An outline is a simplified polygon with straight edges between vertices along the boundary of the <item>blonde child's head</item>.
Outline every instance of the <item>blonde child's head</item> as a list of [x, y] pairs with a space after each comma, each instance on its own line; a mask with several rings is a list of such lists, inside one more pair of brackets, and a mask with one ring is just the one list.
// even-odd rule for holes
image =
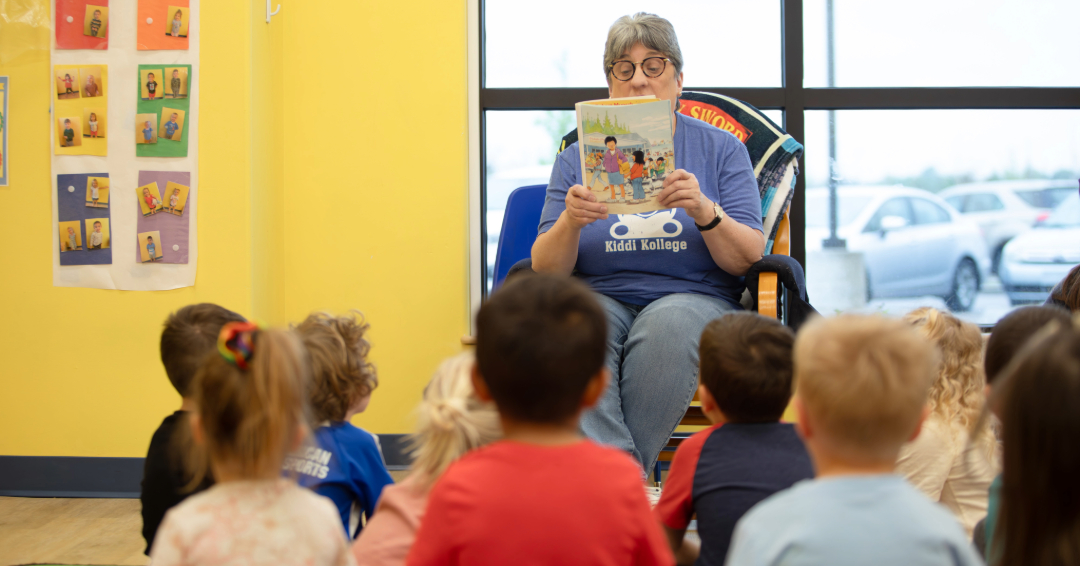
[[286, 454], [298, 446], [306, 433], [306, 385], [308, 381], [308, 366], [304, 349], [294, 332], [280, 329], [258, 329], [253, 323], [229, 323], [223, 327], [218, 342], [218, 351], [208, 355], [196, 375], [193, 386], [196, 408], [192, 426], [200, 458], [196, 458], [195, 476], [189, 485], [198, 485], [206, 474], [208, 461], [220, 481], [224, 472], [235, 479], [266, 479], [278, 477]]
[[468, 353], [444, 360], [425, 389], [422, 400], [418, 408], [418, 422], [416, 432], [411, 441], [412, 451], [415, 458], [412, 467], [421, 482], [429, 486], [438, 478], [452, 462], [470, 450], [497, 440], [502, 434], [498, 411], [493, 402], [483, 402], [476, 396], [471, 380], [471, 373], [474, 363], [474, 355]]
[[982, 361], [982, 338], [979, 329], [973, 324], [962, 321], [951, 314], [924, 306], [909, 313], [902, 318], [909, 323], [921, 334], [937, 346], [941, 363], [939, 371], [929, 391], [928, 410], [945, 422], [961, 424], [965, 429], [970, 429], [978, 419], [984, 403], [985, 378]]
[[856, 465], [872, 465], [895, 462], [902, 444], [912, 438], [921, 421], [929, 388], [938, 371], [938, 356], [933, 345], [904, 322], [876, 316], [845, 315], [832, 318], [815, 320], [803, 327], [796, 340], [794, 350], [796, 392], [800, 407], [800, 421], [813, 432], [808, 442], [829, 453], [834, 458]]
[[353, 413], [363, 412], [378, 381], [375, 368], [367, 359], [370, 348], [365, 336], [368, 326], [359, 313], [336, 317], [325, 313], [313, 313], [295, 328], [310, 358], [312, 373], [312, 386], [310, 390], [310, 401], [313, 415], [317, 422], [346, 420]]

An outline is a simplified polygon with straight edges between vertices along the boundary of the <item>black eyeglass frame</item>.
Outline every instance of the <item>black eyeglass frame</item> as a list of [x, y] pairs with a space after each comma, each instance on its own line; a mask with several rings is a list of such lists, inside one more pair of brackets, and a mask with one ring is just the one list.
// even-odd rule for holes
[[[645, 58], [639, 63], [634, 63], [628, 60], [617, 60], [608, 66], [609, 74], [614, 78], [622, 82], [626, 82], [633, 79], [639, 67], [640, 67], [644, 75], [649, 78], [659, 78], [666, 70], [666, 66], [670, 59], [666, 57], [655, 56]], [[614, 74], [614, 67], [621, 63], [630, 63], [633, 67], [633, 71], [629, 77], [625, 79], [620, 78]], [[659, 59], [664, 63], [659, 73], [654, 76], [645, 71], [644, 64], [648, 61], [654, 59]]]

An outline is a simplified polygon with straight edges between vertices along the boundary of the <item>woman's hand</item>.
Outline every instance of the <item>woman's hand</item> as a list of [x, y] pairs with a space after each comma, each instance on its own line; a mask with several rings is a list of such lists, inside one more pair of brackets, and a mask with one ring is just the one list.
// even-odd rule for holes
[[664, 179], [662, 192], [658, 195], [659, 203], [663, 206], [669, 208], [683, 208], [690, 217], [699, 225], [706, 225], [713, 221], [715, 214], [713, 207], [713, 202], [702, 194], [696, 176], [682, 169], [677, 169]]
[[568, 189], [565, 201], [566, 209], [566, 217], [571, 226], [579, 230], [599, 219], [608, 219], [607, 207], [597, 202], [596, 196], [589, 190], [579, 184], [572, 186]]

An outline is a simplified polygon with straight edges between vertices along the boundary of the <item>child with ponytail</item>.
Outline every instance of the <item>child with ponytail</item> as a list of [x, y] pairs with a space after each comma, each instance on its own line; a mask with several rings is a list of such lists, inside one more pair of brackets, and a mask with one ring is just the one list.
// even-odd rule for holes
[[417, 431], [412, 440], [414, 460], [410, 475], [399, 484], [386, 487], [373, 517], [353, 546], [353, 554], [360, 566], [392, 566], [403, 565], [413, 542], [427, 502], [427, 496], [433, 484], [451, 463], [470, 450], [489, 443], [501, 437], [501, 427], [494, 403], [481, 401], [475, 394], [470, 376], [474, 361], [472, 354], [462, 354], [443, 362], [426, 388], [418, 412]]
[[154, 566], [223, 564], [336, 566], [353, 564], [333, 504], [279, 475], [286, 454], [298, 448], [307, 433], [306, 399], [307, 363], [301, 342], [290, 330], [260, 329], [252, 323], [230, 323], [224, 326], [218, 341], [218, 353], [207, 356], [196, 375], [194, 385], [194, 412], [189, 420], [196, 450], [194, 486], [211, 470], [217, 483], [212, 488], [189, 498], [167, 513], [150, 555]]

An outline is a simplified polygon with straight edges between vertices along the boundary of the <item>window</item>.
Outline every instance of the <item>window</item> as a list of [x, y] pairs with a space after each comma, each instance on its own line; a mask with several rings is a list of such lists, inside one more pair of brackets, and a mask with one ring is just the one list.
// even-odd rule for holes
[[966, 208], [961, 212], [968, 213], [972, 213], [994, 211], [1004, 209], [1004, 205], [999, 198], [995, 194], [982, 193], [972, 194], [967, 197]]
[[863, 231], [866, 232], [876, 232], [882, 230], [882, 220], [886, 217], [897, 217], [903, 220], [906, 226], [913, 224], [909, 198], [894, 198], [885, 202], [878, 210], [867, 224]]
[[[1025, 297], [1012, 295], [997, 268], [1004, 246], [1047, 219], [1050, 210], [1075, 197], [1080, 170], [1080, 58], [1061, 56], [1075, 51], [1072, 23], [1080, 19], [1080, 4], [1072, 0], [1005, 0], [991, 5], [975, 0], [915, 0], [901, 5], [849, 0], [707, 1], [591, 5], [561, 0], [542, 8], [509, 0], [470, 0], [478, 27], [479, 63], [470, 80], [478, 86], [481, 156], [476, 163], [483, 197], [474, 237], [484, 239], [482, 266], [493, 265], [506, 197], [517, 186], [546, 183], [557, 142], [573, 125], [573, 103], [608, 96], [600, 64], [606, 30], [617, 17], [644, 9], [670, 19], [677, 31], [685, 60], [686, 90], [720, 91], [764, 109], [806, 148], [791, 210], [792, 255], [806, 266], [810, 296], [822, 312], [835, 312], [825, 291], [815, 288], [813, 254], [828, 237], [829, 182], [837, 184], [838, 237], [871, 265], [891, 270], [889, 277], [868, 273], [870, 302], [837, 308], [902, 314], [920, 305], [951, 308], [966, 320], [991, 325]], [[977, 265], [978, 287], [970, 304], [958, 304], [950, 295], [960, 263]], [[895, 214], [918, 230], [891, 230], [882, 238], [879, 213], [891, 199], [908, 203]], [[832, 31], [832, 76], [829, 80], [829, 27]], [[727, 57], [723, 44], [736, 46], [739, 57]], [[918, 274], [918, 283], [901, 280], [908, 271]], [[945, 202], [962, 213], [955, 221]]]

